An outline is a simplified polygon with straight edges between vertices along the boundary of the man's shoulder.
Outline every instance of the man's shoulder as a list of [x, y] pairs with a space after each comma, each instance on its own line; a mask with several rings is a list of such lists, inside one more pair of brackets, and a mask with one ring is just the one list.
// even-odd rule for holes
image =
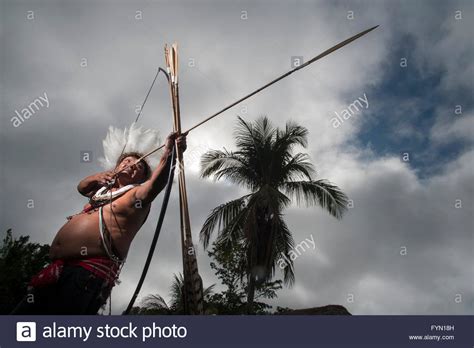
[[141, 188], [143, 184], [139, 184], [141, 185], [136, 185], [128, 191], [127, 191], [125, 195], [127, 195], [128, 198], [133, 200], [135, 202], [140, 202], [144, 203], [141, 205], [146, 206], [150, 206], [151, 204], [151, 202], [145, 204], [142, 200], [136, 197], [136, 195], [137, 191]]

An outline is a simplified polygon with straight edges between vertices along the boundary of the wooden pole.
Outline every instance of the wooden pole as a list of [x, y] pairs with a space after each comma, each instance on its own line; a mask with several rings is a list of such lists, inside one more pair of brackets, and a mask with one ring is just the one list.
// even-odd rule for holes
[[[180, 211], [180, 225], [183, 266], [184, 288], [183, 295], [184, 299], [185, 311], [188, 314], [203, 314], [203, 292], [202, 281], [198, 271], [197, 261], [192, 238], [189, 210], [186, 186], [183, 155], [182, 151], [176, 147], [177, 156], [179, 193]], [[181, 135], [181, 126], [178, 77], [178, 54], [177, 45], [175, 42], [171, 47], [165, 46], [165, 52], [167, 65], [170, 75], [170, 91], [173, 108], [173, 123], [174, 131]]]

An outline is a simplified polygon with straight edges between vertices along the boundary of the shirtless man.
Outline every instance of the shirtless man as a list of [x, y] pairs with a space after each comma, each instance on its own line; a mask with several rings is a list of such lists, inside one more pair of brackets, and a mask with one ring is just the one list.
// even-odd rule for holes
[[[112, 288], [118, 279], [118, 274], [134, 237], [147, 218], [152, 202], [166, 185], [171, 162], [171, 151], [175, 144], [184, 152], [186, 148], [186, 136], [173, 133], [167, 137], [165, 149], [158, 166], [153, 172], [145, 161], [132, 165], [142, 155], [138, 153], [125, 153], [118, 159], [115, 172], [105, 172], [92, 175], [82, 180], [77, 187], [79, 193], [91, 199], [82, 212], [69, 218], [68, 222], [57, 232], [50, 249], [51, 263], [30, 281], [28, 294], [11, 314], [95, 314], [106, 301]], [[97, 198], [99, 194], [98, 190], [111, 182], [115, 182], [101, 200]], [[118, 195], [111, 197], [114, 192]]]

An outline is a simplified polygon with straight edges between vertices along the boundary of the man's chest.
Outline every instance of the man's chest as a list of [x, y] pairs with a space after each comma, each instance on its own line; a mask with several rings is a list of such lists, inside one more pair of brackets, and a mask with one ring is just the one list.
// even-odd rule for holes
[[104, 205], [104, 214], [114, 214], [119, 215], [123, 217], [139, 217], [148, 213], [150, 206], [144, 206], [141, 201], [135, 198], [135, 193], [136, 187], [121, 196], [112, 200]]

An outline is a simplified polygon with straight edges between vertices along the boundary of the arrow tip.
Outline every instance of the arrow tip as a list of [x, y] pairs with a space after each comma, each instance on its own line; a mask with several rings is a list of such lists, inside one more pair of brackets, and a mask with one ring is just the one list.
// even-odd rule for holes
[[367, 29], [351, 38], [351, 39], [355, 39], [360, 37], [370, 32], [379, 27], [379, 25], [377, 25], [372, 27], [368, 29]]

